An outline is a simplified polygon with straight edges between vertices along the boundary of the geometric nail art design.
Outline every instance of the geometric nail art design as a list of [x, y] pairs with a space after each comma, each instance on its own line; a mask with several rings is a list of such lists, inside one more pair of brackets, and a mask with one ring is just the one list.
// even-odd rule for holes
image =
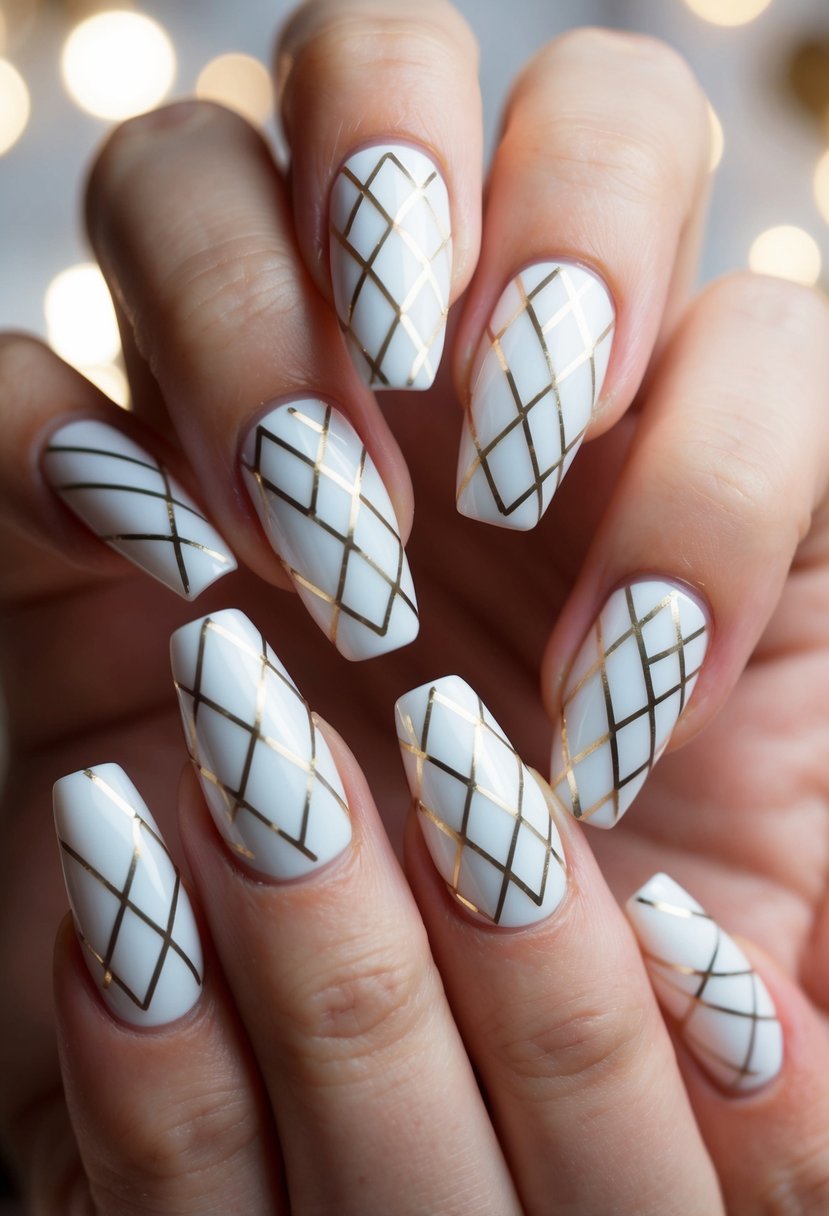
[[231, 608], [197, 620], [177, 630], [171, 637], [171, 661], [187, 745], [213, 819], [231, 851], [263, 876], [290, 880], [308, 874], [343, 851], [351, 839], [351, 824], [344, 788], [328, 747], [306, 702], [263, 636], [243, 613]]
[[79, 518], [112, 548], [186, 599], [192, 600], [211, 584], [236, 568], [235, 559], [216, 530], [169, 472], [154, 457], [117, 428], [94, 419], [70, 422], [53, 433], [43, 455], [44, 474], [52, 487]]
[[513, 529], [530, 529], [539, 522], [581, 444], [605, 378], [613, 337], [615, 315], [612, 300], [603, 282], [595, 274], [575, 264], [549, 261], [528, 266], [509, 283], [498, 301], [478, 347], [471, 371], [471, 398], [465, 418], [458, 464], [457, 506], [463, 515]]
[[628, 901], [627, 911], [639, 941], [656, 996], [677, 1024], [678, 1034], [707, 1073], [726, 1089], [743, 1092], [763, 1087], [779, 1073], [783, 1058], [782, 1029], [768, 990], [737, 945], [681, 886], [664, 874], [656, 874]]
[[697, 601], [673, 583], [648, 578], [618, 589], [611, 595], [581, 647], [565, 682], [560, 718], [555, 729], [551, 766], [551, 785], [557, 798], [574, 816], [601, 827], [612, 827], [630, 806], [665, 747], [692, 694], [707, 649], [708, 633], [707, 617]]
[[330, 206], [330, 263], [335, 308], [350, 351], [359, 372], [371, 388], [426, 389], [433, 382], [443, 348], [451, 278], [452, 249], [448, 195], [444, 181], [434, 162], [420, 150], [406, 144], [382, 144], [362, 149], [347, 160], [333, 183]]
[[90, 974], [112, 1012], [128, 1023], [144, 1026], [159, 1026], [183, 1016], [196, 1002], [202, 989], [202, 951], [192, 908], [175, 865], [152, 816], [132, 782], [117, 764], [105, 764], [70, 774], [54, 784], [53, 803], [62, 869], [75, 924]]
[[548, 917], [560, 903], [566, 891], [566, 866], [561, 840], [552, 817], [549, 798], [537, 776], [527, 768], [475, 691], [461, 677], [449, 676], [419, 687], [400, 698], [396, 705], [397, 732], [408, 780], [429, 853], [452, 894], [464, 907], [487, 922], [505, 927], [525, 926]]
[[419, 622], [413, 583], [390, 498], [376, 468], [353, 427], [341, 413], [322, 401], [310, 399], [281, 404], [261, 419], [247, 438], [242, 457], [243, 474], [263, 526], [311, 615], [345, 657], [355, 660], [377, 656], [407, 644], [417, 636]]

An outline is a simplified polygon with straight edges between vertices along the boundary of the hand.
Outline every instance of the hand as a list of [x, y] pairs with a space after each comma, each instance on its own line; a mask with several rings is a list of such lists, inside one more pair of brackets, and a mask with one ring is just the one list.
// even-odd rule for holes
[[[33, 340], [10, 335], [0, 345], [4, 601], [2, 666], [11, 740], [0, 888], [2, 1122], [34, 1212], [614, 1213], [821, 1212], [829, 1200], [825, 942], [827, 599], [827, 309], [816, 296], [784, 284], [738, 275], [689, 300], [708, 178], [704, 99], [675, 53], [646, 39], [578, 31], [542, 50], [517, 81], [491, 174], [481, 229], [480, 124], [472, 36], [445, 2], [424, 0], [402, 19], [380, 3], [310, 3], [284, 31], [278, 61], [293, 170], [281, 180], [259, 138], [238, 119], [210, 105], [178, 105], [120, 127], [93, 168], [87, 205], [90, 234], [120, 310], [136, 411], [127, 417]], [[711, 638], [691, 699], [631, 813], [611, 832], [583, 830], [558, 805], [552, 815], [562, 857], [546, 918], [512, 932], [463, 910], [438, 875], [411, 815], [403, 878], [376, 810], [396, 841], [407, 801], [391, 724], [395, 697], [453, 671], [475, 688], [527, 762], [547, 773], [549, 736], [573, 706], [573, 661], [608, 595], [646, 577], [675, 582]], [[190, 774], [176, 793], [184, 755], [166, 653], [172, 630], [232, 604], [267, 637], [312, 707], [343, 733], [359, 762], [324, 722], [314, 729], [330, 748], [350, 812], [351, 840], [335, 860], [291, 882], [264, 879], [262, 858], [231, 858]], [[525, 533], [462, 519], [451, 502], [460, 418], [451, 398], [469, 401], [479, 343], [501, 293], [522, 269], [544, 261], [589, 274], [593, 301], [612, 300], [608, 369], [573, 467], [537, 528]], [[276, 402], [300, 396], [334, 404], [364, 441], [390, 494], [407, 545], [422, 617], [417, 642], [371, 662], [348, 664], [322, 636], [290, 585], [265, 531], [288, 543], [273, 502], [248, 496], [246, 435]], [[65, 904], [48, 806], [54, 779], [110, 760], [122, 765], [151, 809], [192, 893], [206, 954], [202, 995], [182, 1019], [143, 1031], [113, 1017], [66, 921], [57, 940], [54, 1005], [46, 957]], [[352, 366], [336, 320], [328, 257], [328, 201], [338, 170], [357, 149], [399, 140], [428, 152], [446, 181], [453, 239], [450, 301], [466, 292], [433, 388], [376, 401]], [[664, 868], [734, 934], [769, 991], [784, 1034], [783, 1067], [750, 1093], [751, 1073], [715, 1067], [676, 1020], [663, 1019], [634, 935], [616, 901]], [[90, 418], [115, 427], [171, 470], [207, 512], [241, 566], [189, 607], [103, 546], [57, 497], [53, 449], [64, 424]], [[587, 390], [562, 392], [568, 426]], [[498, 514], [482, 490], [465, 507]]]

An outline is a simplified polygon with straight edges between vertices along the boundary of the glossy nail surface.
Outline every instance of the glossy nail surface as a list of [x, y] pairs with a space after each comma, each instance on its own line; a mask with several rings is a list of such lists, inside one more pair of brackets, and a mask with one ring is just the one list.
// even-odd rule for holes
[[678, 1025], [678, 1033], [703, 1068], [723, 1087], [741, 1092], [756, 1089], [772, 1080], [781, 1069], [783, 1057], [782, 1029], [768, 990], [737, 945], [681, 886], [664, 874], [656, 874], [627, 902], [627, 911], [640, 944], [656, 996]]
[[231, 850], [261, 874], [278, 879], [300, 878], [341, 853], [351, 840], [351, 824], [343, 786], [328, 747], [298, 689], [260, 632], [243, 613], [232, 608], [190, 623], [175, 632], [171, 640], [172, 666], [187, 744], [216, 825]]
[[348, 158], [332, 186], [330, 209], [330, 259], [332, 286], [337, 314], [358, 371], [372, 388], [428, 388], [434, 379], [443, 347], [451, 277], [451, 243], [449, 203], [445, 183], [435, 163], [419, 149], [405, 143], [368, 146]]
[[283, 561], [312, 617], [347, 658], [356, 660], [377, 656], [410, 643], [417, 634], [419, 625], [414, 588], [391, 501], [377, 470], [358, 436], [342, 413], [317, 399], [283, 403], [263, 417], [247, 438], [242, 459], [244, 476], [261, 521], [273, 545]]
[[75, 923], [89, 971], [107, 1004], [118, 1017], [134, 1025], [155, 1026], [171, 1022], [186, 1013], [199, 998], [202, 984], [202, 951], [192, 909], [177, 869], [149, 811], [132, 782], [117, 764], [105, 764], [62, 777], [53, 788], [54, 812], [64, 878]]
[[528, 266], [503, 291], [480, 342], [471, 370], [471, 396], [463, 429], [458, 468], [457, 504], [461, 514], [497, 525], [522, 530], [534, 527], [543, 515], [578, 450], [604, 382], [614, 331], [614, 306], [605, 285], [595, 274], [575, 264], [547, 261]]
[[219, 534], [171, 474], [149, 453], [117, 428], [92, 419], [71, 422], [53, 433], [43, 455], [45, 478], [68, 506], [96, 535], [134, 564], [190, 601], [214, 582], [236, 568], [236, 561]]
[[665, 747], [693, 691], [709, 643], [707, 619], [699, 603], [674, 584], [658, 579], [645, 579], [616, 590], [608, 600], [577, 655], [565, 682], [561, 715], [555, 729], [551, 766], [551, 785], [559, 801], [577, 817], [600, 827], [612, 827], [630, 806]]
[[474, 690], [458, 676], [448, 676], [410, 691], [396, 702], [397, 731], [404, 764], [426, 843], [437, 869], [460, 903], [482, 919], [508, 928], [527, 925], [550, 916], [562, 900], [566, 889], [566, 868], [562, 845], [545, 792], [536, 776], [526, 767]]

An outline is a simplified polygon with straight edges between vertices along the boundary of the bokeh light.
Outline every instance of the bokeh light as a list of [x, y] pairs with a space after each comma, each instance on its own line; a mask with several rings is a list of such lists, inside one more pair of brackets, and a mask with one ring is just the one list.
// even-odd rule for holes
[[813, 183], [815, 202], [824, 220], [829, 224], [829, 148], [818, 161], [814, 174]]
[[199, 98], [218, 102], [239, 113], [254, 125], [262, 125], [272, 113], [274, 105], [274, 97], [270, 74], [262, 62], [251, 56], [240, 53], [227, 53], [214, 58], [200, 72], [196, 85], [196, 93]]
[[752, 21], [769, 7], [771, 0], [686, 0], [687, 6], [698, 16], [704, 20], [720, 26], [739, 26]]
[[28, 122], [31, 110], [29, 91], [23, 78], [14, 66], [5, 59], [0, 59], [0, 156], [10, 150], [21, 136]]
[[749, 266], [756, 272], [771, 275], [809, 286], [814, 285], [820, 277], [822, 260], [818, 244], [807, 231], [792, 225], [782, 225], [765, 230], [756, 237], [749, 252]]
[[722, 125], [718, 116], [711, 103], [707, 101], [708, 116], [710, 132], [709, 172], [714, 172], [721, 162], [724, 151], [724, 134]]
[[79, 368], [106, 364], [116, 360], [120, 351], [120, 340], [115, 312], [109, 292], [99, 268], [93, 263], [81, 263], [63, 270], [50, 283], [45, 294], [44, 308], [49, 342], [55, 351], [68, 362]]
[[167, 96], [175, 79], [176, 59], [172, 42], [162, 27], [146, 15], [127, 11], [108, 11], [90, 17], [79, 24], [68, 37], [62, 54], [62, 71], [65, 85], [71, 97], [84, 110], [98, 117], [114, 120], [122, 120], [153, 108]]

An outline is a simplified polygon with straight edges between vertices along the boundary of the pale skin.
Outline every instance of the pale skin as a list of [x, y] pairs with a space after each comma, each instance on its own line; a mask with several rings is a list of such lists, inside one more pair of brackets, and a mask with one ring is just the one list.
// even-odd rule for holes
[[[345, 0], [306, 5], [284, 32], [276, 64], [294, 169], [283, 182], [258, 137], [233, 115], [205, 105], [177, 106], [129, 123], [112, 136], [91, 174], [88, 229], [120, 310], [136, 415], [132, 421], [35, 341], [9, 334], [0, 343], [3, 624], [0, 645], [12, 747], [0, 861], [0, 1120], [32, 1213], [455, 1213], [459, 1215], [817, 1213], [829, 1207], [829, 1065], [826, 874], [829, 851], [829, 512], [829, 312], [815, 293], [741, 274], [691, 295], [708, 178], [705, 100], [687, 68], [670, 49], [644, 38], [580, 30], [541, 50], [516, 84], [481, 211], [481, 133], [473, 36], [444, 0], [393, 5]], [[528, 762], [545, 772], [551, 723], [569, 661], [608, 590], [641, 571], [682, 579], [709, 605], [713, 639], [697, 690], [666, 755], [622, 824], [606, 834], [559, 818], [572, 874], [566, 902], [550, 920], [515, 933], [474, 924], [447, 895], [410, 818], [402, 870], [394, 856], [407, 805], [391, 714], [397, 695], [452, 670], [474, 683]], [[185, 761], [167, 662], [168, 634], [179, 624], [227, 603], [242, 608], [272, 641], [314, 709], [341, 732], [363, 767], [327, 727], [355, 817], [352, 849], [312, 878], [289, 885], [253, 881], [220, 843]], [[541, 526], [521, 536], [464, 520], [453, 510], [454, 462], [472, 351], [500, 289], [522, 266], [546, 256], [579, 260], [600, 273], [614, 296], [618, 330], [605, 388], [586, 443]], [[240, 441], [264, 401], [308, 391], [338, 403], [369, 446], [407, 530], [423, 625], [416, 644], [381, 660], [347, 665], [306, 617], [244, 496], [236, 462]], [[53, 986], [48, 959], [66, 905], [50, 819], [50, 786], [61, 774], [110, 759], [122, 764], [147, 799], [188, 879], [209, 952], [204, 994], [189, 1016], [167, 1028], [137, 1032], [112, 1019], [88, 978], [69, 922], [58, 933]], [[354, 375], [330, 306], [325, 205], [334, 172], [352, 148], [393, 135], [428, 147], [447, 177], [456, 244], [453, 324], [439, 381], [428, 393], [384, 397], [384, 413]], [[670, 871], [740, 940], [774, 996], [786, 1039], [784, 1069], [768, 1088], [736, 1100], [708, 1080], [662, 1018], [619, 903], [657, 868]], [[46, 488], [37, 464], [46, 435], [69, 416], [112, 418], [165, 458], [206, 506], [243, 568], [191, 606], [147, 580], [85, 531]]]

